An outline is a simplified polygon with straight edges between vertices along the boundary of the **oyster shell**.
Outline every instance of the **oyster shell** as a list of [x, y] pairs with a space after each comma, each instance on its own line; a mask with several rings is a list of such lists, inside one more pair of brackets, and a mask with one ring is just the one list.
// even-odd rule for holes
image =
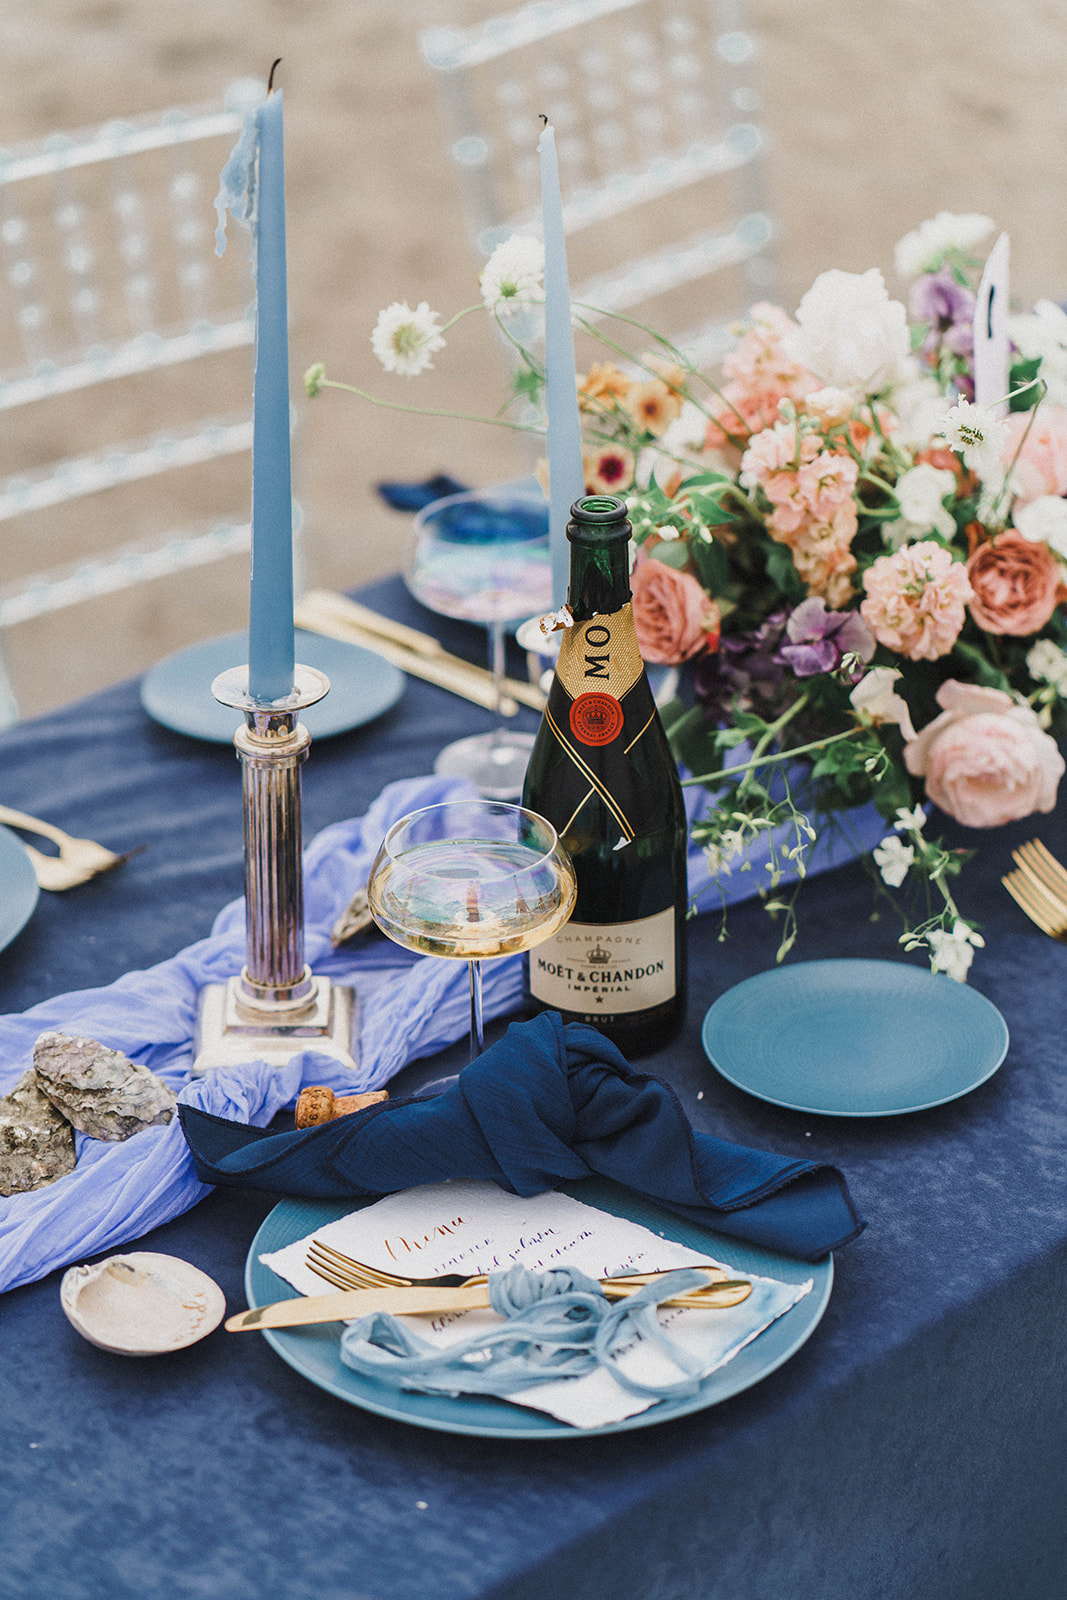
[[5, 1196], [35, 1190], [51, 1183], [74, 1168], [76, 1159], [73, 1131], [69, 1123], [40, 1091], [34, 1072], [31, 1068], [19, 1080], [12, 1091], [0, 1100], [0, 1195]]
[[148, 1127], [169, 1123], [178, 1100], [166, 1084], [143, 1066], [133, 1064], [126, 1056], [93, 1040], [48, 1031], [39, 1036], [34, 1047], [34, 1066], [38, 1087], [56, 1109], [77, 1129], [104, 1142], [120, 1142]]
[[225, 1312], [225, 1299], [219, 1286], [198, 1268], [179, 1258], [152, 1252], [134, 1252], [113, 1256], [95, 1264], [70, 1267], [60, 1285], [61, 1307], [76, 1331], [98, 1348], [129, 1356], [146, 1356], [174, 1351], [197, 1342], [217, 1327]]

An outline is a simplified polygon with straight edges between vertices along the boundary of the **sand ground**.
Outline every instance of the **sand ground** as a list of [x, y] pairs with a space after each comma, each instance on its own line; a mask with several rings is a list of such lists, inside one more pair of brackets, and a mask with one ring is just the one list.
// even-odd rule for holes
[[[167, 0], [5, 0], [0, 19], [0, 148], [124, 116], [219, 100], [231, 79], [264, 73], [274, 55], [285, 59], [292, 388], [298, 412], [293, 471], [304, 511], [307, 575], [314, 582], [342, 587], [398, 567], [405, 527], [373, 494], [377, 479], [419, 477], [444, 468], [471, 482], [490, 482], [528, 467], [531, 447], [501, 430], [387, 411], [335, 392], [308, 403], [298, 379], [312, 361], [386, 396], [469, 413], [494, 409], [503, 392], [502, 354], [484, 327], [464, 325], [430, 377], [413, 385], [380, 372], [367, 343], [378, 309], [394, 299], [425, 300], [446, 313], [474, 301], [476, 272], [433, 87], [417, 46], [422, 28], [475, 22], [502, 10], [501, 0]], [[893, 244], [937, 209], [985, 212], [1012, 235], [1014, 289], [1022, 304], [1067, 288], [1067, 0], [850, 0], [749, 0], [746, 17], [760, 48], [756, 74], [770, 146], [766, 172], [768, 205], [780, 225], [777, 296], [790, 310], [822, 269], [882, 267], [894, 292]], [[6, 650], [25, 712], [37, 712], [143, 668], [174, 647], [245, 624], [248, 559], [238, 557], [9, 629]], [[127, 503], [118, 490], [80, 500], [34, 533], [24, 519], [3, 524], [1, 581], [207, 513], [212, 494], [248, 514], [249, 460], [240, 456], [186, 491], [170, 473]], [[38, 464], [55, 445], [84, 450], [114, 422], [146, 433], [165, 405], [165, 385], [150, 393], [113, 385], [86, 392], [51, 421], [11, 411], [2, 420], [2, 475]], [[205, 413], [248, 393], [251, 362], [244, 351], [228, 367], [177, 382], [180, 400], [200, 385]]]

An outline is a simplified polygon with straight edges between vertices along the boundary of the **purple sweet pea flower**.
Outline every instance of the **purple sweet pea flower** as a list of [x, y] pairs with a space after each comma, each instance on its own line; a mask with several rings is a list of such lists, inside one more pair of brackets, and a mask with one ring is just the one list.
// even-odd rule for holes
[[[864, 663], [869, 662], [875, 651], [875, 639], [864, 619], [857, 611], [836, 612], [827, 610], [822, 596], [812, 596], [800, 603], [790, 615], [785, 630], [787, 642], [779, 646], [778, 657], [789, 666], [797, 677], [807, 677], [836, 670], [847, 653], [855, 654]], [[851, 681], [857, 681], [862, 673], [856, 672]]]
[[755, 630], [736, 636], [723, 635], [719, 651], [698, 657], [693, 672], [694, 697], [703, 705], [710, 721], [725, 721], [735, 700], [748, 707], [755, 701], [773, 701], [781, 687], [786, 674], [777, 649], [784, 633], [786, 613], [782, 610], [771, 615]]
[[914, 321], [931, 323], [934, 327], [943, 330], [965, 322], [969, 327], [973, 320], [975, 297], [970, 289], [957, 283], [948, 270], [943, 269], [936, 273], [923, 275], [912, 286], [908, 300], [909, 311]]

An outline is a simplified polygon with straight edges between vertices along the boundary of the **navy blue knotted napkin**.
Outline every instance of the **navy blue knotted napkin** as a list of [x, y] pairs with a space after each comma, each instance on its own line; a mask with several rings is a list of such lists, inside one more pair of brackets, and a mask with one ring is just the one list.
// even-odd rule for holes
[[438, 499], [463, 491], [469, 486], [444, 473], [438, 473], [420, 482], [381, 482], [376, 485], [377, 493], [391, 508], [408, 512], [416, 512]]
[[855, 1238], [865, 1227], [838, 1169], [805, 1159], [789, 1159], [725, 1142], [694, 1130], [669, 1084], [633, 1070], [606, 1037], [587, 1024], [564, 1024], [557, 1013], [547, 1012], [528, 1022], [511, 1024], [504, 1038], [463, 1070], [453, 1086], [434, 1098], [391, 1100], [319, 1127], [274, 1134], [182, 1105], [178, 1111], [200, 1181], [314, 1198], [364, 1198], [453, 1178], [491, 1179], [507, 1191], [526, 1197], [592, 1174], [605, 1175], [716, 1231], [808, 1260], [818, 1259]]

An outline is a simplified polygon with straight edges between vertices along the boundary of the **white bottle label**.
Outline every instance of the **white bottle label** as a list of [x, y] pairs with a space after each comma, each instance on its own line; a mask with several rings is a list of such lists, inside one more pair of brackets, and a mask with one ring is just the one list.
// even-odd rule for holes
[[660, 913], [628, 923], [596, 924], [568, 921], [559, 932], [530, 951], [530, 987], [533, 997], [546, 1006], [581, 1015], [594, 1020], [647, 1009], [672, 1000], [676, 990], [674, 909], [669, 907]]

